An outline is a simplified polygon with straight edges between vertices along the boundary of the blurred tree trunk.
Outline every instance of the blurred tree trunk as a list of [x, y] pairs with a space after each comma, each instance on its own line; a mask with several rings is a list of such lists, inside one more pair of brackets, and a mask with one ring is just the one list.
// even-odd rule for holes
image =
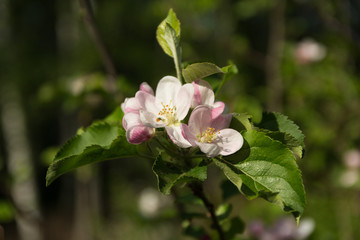
[[15, 85], [10, 83], [6, 84], [2, 83], [1, 100], [1, 115], [2, 125], [8, 158], [7, 161], [9, 175], [11, 176], [12, 182], [10, 188], [13, 201], [17, 210], [16, 217], [16, 222], [20, 239], [27, 240], [42, 240], [42, 235], [40, 225], [41, 216], [39, 212], [37, 191], [34, 176], [34, 168], [31, 156], [30, 146], [27, 137], [27, 133], [25, 121], [25, 116], [20, 96], [19, 91]]
[[[73, 223], [71, 235], [71, 239], [78, 240], [89, 240], [98, 239], [99, 232], [98, 229], [101, 217], [101, 207], [102, 199], [100, 185], [101, 176], [100, 178], [97, 165], [85, 166], [78, 169], [73, 173], [75, 177], [72, 181], [74, 192], [74, 206]], [[79, 13], [83, 15], [88, 21], [93, 21], [92, 16], [89, 17], [86, 12], [79, 10], [79, 2], [73, 1], [67, 1], [57, 0], [58, 14], [57, 34], [59, 53], [61, 53], [61, 63], [68, 64], [69, 58], [72, 54], [73, 48], [78, 45], [81, 39], [80, 35], [82, 31], [80, 30], [82, 22], [78, 22], [79, 18]], [[87, 123], [82, 122], [78, 116], [79, 112], [86, 111], [91, 111], [88, 109], [84, 109], [81, 103], [77, 112], [68, 116], [62, 112], [61, 121], [61, 142], [64, 142], [71, 137], [79, 126], [86, 126]], [[110, 82], [108, 87], [113, 91], [116, 72], [108, 54], [98, 34], [97, 29], [90, 29], [92, 36], [98, 37], [95, 42], [100, 41], [101, 49], [100, 53], [102, 60], [106, 62], [105, 67], [108, 71]], [[67, 186], [62, 189], [66, 192], [71, 186]], [[91, 116], [92, 112], [87, 113]]]
[[267, 55], [265, 61], [265, 72], [268, 90], [267, 106], [267, 110], [272, 111], [281, 111], [283, 103], [282, 104], [283, 94], [283, 86], [281, 76], [281, 66], [283, 50], [285, 38], [285, 16], [286, 0], [277, 0], [273, 8], [270, 13], [269, 18], [269, 35]]

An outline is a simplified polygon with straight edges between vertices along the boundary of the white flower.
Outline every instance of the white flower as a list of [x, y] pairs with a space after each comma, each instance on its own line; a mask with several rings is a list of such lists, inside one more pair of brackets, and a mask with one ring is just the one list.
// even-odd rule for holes
[[154, 128], [158, 128], [165, 127], [166, 131], [173, 142], [181, 147], [190, 147], [191, 145], [185, 142], [181, 133], [180, 125], [181, 121], [185, 118], [191, 106], [191, 103], [194, 92], [192, 84], [181, 85], [180, 81], [176, 78], [171, 76], [166, 76], [160, 80], [157, 87], [155, 96], [152, 95], [143, 91], [138, 91], [135, 98], [139, 100], [140, 108], [140, 115], [142, 123], [146, 126]]
[[205, 105], [211, 108], [212, 110], [212, 117], [215, 118], [223, 113], [224, 109], [225, 109], [225, 105], [223, 102], [219, 101], [215, 101], [215, 95], [210, 84], [208, 82], [201, 79], [199, 79], [192, 82], [192, 83], [194, 87], [194, 94], [192, 102], [192, 107], [194, 108], [197, 106], [201, 105]]
[[203, 152], [209, 157], [214, 157], [218, 155], [229, 155], [236, 152], [242, 147], [243, 143], [243, 138], [240, 133], [233, 129], [228, 128], [231, 120], [231, 114], [221, 115], [214, 118], [210, 107], [203, 105], [199, 105], [201, 106], [196, 107], [190, 116], [188, 125], [184, 124], [181, 125], [182, 133], [185, 139], [183, 140], [189, 142], [193, 146], [198, 146], [202, 152]]

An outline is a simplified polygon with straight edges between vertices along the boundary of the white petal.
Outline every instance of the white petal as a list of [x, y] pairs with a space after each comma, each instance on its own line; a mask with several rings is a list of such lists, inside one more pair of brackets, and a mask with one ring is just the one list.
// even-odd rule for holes
[[132, 97], [133, 98], [126, 98], [124, 102], [121, 105], [122, 111], [125, 113], [131, 112], [135, 112], [139, 110], [140, 106], [138, 100], [136, 98]]
[[220, 154], [221, 149], [217, 144], [213, 143], [208, 143], [196, 142], [196, 143], [199, 147], [202, 152], [206, 154], [207, 157], [214, 157]]
[[142, 91], [148, 93], [152, 95], [154, 95], [154, 91], [153, 90], [149, 84], [145, 82], [141, 83], [140, 87], [140, 91]]
[[180, 126], [182, 131], [182, 133], [184, 137], [192, 146], [196, 146], [197, 144], [195, 143], [196, 139], [196, 137], [195, 133], [194, 133], [190, 130], [189, 126], [185, 124], [181, 124]]
[[220, 130], [220, 131], [217, 138], [215, 142], [219, 147], [221, 149], [220, 154], [220, 155], [224, 155], [224, 156], [232, 154], [238, 151], [242, 146], [244, 141], [242, 135], [237, 131], [236, 130], [227, 128], [227, 129]]
[[166, 123], [163, 122], [158, 120], [158, 115], [147, 111], [145, 110], [140, 110], [140, 118], [143, 124], [146, 126], [154, 128], [160, 128], [166, 126]]
[[197, 80], [192, 82], [192, 83], [194, 87], [194, 95], [192, 103], [192, 107], [195, 107], [199, 105], [209, 105], [209, 106], [213, 105], [215, 97], [214, 98], [214, 93], [211, 86], [208, 82], [201, 79]]
[[162, 108], [162, 106], [153, 95], [150, 94], [143, 91], [138, 91], [135, 96], [139, 104], [140, 108], [141, 109], [154, 114], [157, 115]]
[[140, 118], [140, 114], [139, 113], [131, 112], [130, 113], [126, 113], [123, 118], [123, 125], [127, 126], [123, 128], [127, 129], [130, 128], [134, 126], [140, 125], [144, 125], [143, 124]]
[[176, 97], [174, 104], [175, 104], [177, 117], [179, 121], [183, 120], [186, 116], [191, 106], [191, 103], [194, 92], [194, 88], [193, 88], [192, 84], [184, 84], [180, 89]]
[[159, 82], [157, 86], [156, 93], [156, 98], [160, 100], [159, 101], [164, 103], [166, 106], [166, 104], [170, 104], [170, 101], [174, 101], [175, 98], [177, 94], [181, 87], [181, 83], [180, 82], [177, 78], [170, 76], [164, 76]]
[[211, 127], [215, 128], [216, 130], [220, 130], [226, 128], [228, 128], [230, 124], [232, 117], [232, 115], [230, 114], [223, 114], [225, 115], [221, 115], [216, 118], [212, 120], [211, 125]]
[[190, 142], [186, 140], [183, 135], [182, 130], [180, 126], [165, 126], [166, 130], [170, 138], [174, 143], [175, 144], [182, 148], [187, 148], [193, 146], [189, 143]]
[[206, 131], [207, 128], [210, 127], [212, 119], [211, 116], [211, 109], [208, 107], [204, 105], [200, 105], [194, 109], [190, 116], [188, 124], [192, 133], [196, 135]]

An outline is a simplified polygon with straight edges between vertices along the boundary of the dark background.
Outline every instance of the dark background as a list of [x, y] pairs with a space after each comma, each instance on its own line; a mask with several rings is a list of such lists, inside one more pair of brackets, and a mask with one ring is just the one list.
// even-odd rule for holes
[[[7, 240], [25, 239], [188, 239], [181, 235], [181, 222], [177, 217], [172, 198], [159, 195], [156, 190], [156, 179], [151, 170], [151, 163], [136, 159], [111, 161], [84, 168], [65, 175], [46, 188], [45, 183], [46, 169], [59, 146], [76, 133], [77, 129], [107, 115], [127, 97], [133, 96], [141, 82], [147, 81], [153, 88], [164, 75], [176, 75], [172, 59], [165, 55], [155, 39], [156, 27], [165, 17], [169, 9], [173, 8], [181, 22], [181, 39], [183, 62], [209, 61], [224, 67], [231, 59], [237, 66], [240, 72], [225, 85], [218, 98], [226, 102], [232, 112], [246, 112], [252, 115], [255, 122], [261, 120], [261, 111], [280, 111], [300, 126], [305, 135], [306, 150], [304, 158], [298, 161], [307, 194], [307, 206], [303, 217], [315, 222], [315, 229], [309, 239], [360, 239], [360, 82], [360, 2], [356, 0], [287, 0], [193, 0], [150, 1], [142, 0], [123, 1], [113, 0], [91, 1], [91, 8], [98, 31], [116, 69], [116, 91], [114, 95], [107, 87], [112, 75], [105, 66], [93, 37], [84, 18], [86, 14], [79, 1], [59, 0], [0, 0], [0, 119], [0, 222]], [[248, 201], [242, 195], [232, 199], [237, 214], [247, 223], [260, 218], [268, 227], [286, 215], [278, 208], [261, 200]], [[210, 169], [207, 192], [216, 205], [222, 201], [217, 186], [223, 177], [214, 169]], [[142, 199], [149, 204], [155, 202], [150, 213], [140, 207]], [[248, 239], [244, 234], [238, 239]]]

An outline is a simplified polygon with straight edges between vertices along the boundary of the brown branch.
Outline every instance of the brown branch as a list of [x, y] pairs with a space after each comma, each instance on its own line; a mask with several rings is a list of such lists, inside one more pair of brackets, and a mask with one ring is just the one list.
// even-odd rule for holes
[[197, 183], [193, 183], [189, 184], [190, 189], [192, 190], [193, 194], [201, 199], [208, 211], [210, 215], [212, 221], [215, 228], [218, 233], [219, 237], [220, 240], [225, 240], [225, 235], [223, 230], [219, 222], [215, 213], [214, 205], [208, 200], [204, 193], [203, 188], [201, 184], [196, 182]]
[[276, 4], [270, 13], [269, 30], [269, 38], [267, 55], [265, 61], [265, 71], [267, 83], [268, 91], [268, 110], [275, 111], [281, 111], [282, 106], [283, 88], [280, 71], [282, 58], [283, 49], [285, 34], [285, 23], [284, 16], [285, 12], [286, 0], [280, 0], [276, 2]]
[[106, 47], [101, 37], [97, 27], [92, 13], [91, 8], [89, 1], [90, 0], [79, 0], [80, 6], [83, 13], [83, 16], [85, 24], [98, 50], [103, 63], [108, 75], [107, 89], [111, 94], [115, 94], [116, 90], [116, 83], [117, 73], [114, 64]]

